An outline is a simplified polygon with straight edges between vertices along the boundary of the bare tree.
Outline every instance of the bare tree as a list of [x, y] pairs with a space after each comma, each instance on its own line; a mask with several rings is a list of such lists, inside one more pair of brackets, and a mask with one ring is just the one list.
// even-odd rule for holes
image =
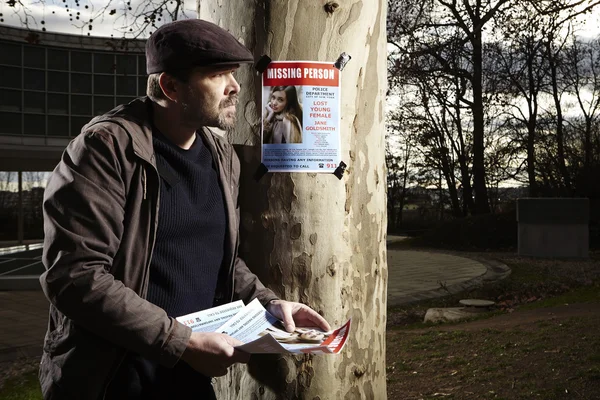
[[536, 183], [536, 129], [539, 106], [538, 97], [549, 69], [544, 64], [541, 38], [547, 26], [547, 19], [553, 19], [552, 26], [560, 26], [590, 11], [598, 5], [599, 1], [527, 0], [499, 0], [479, 1], [430, 0], [426, 1], [391, 1], [388, 23], [390, 43], [396, 50], [392, 55], [389, 67], [392, 76], [391, 83], [397, 85], [405, 84], [409, 76], [433, 76], [441, 74], [461, 80], [466, 83], [464, 92], [457, 91], [461, 104], [469, 108], [472, 125], [472, 149], [473, 153], [472, 170], [476, 213], [489, 211], [486, 183], [486, 135], [494, 134], [485, 118], [487, 108], [496, 106], [491, 101], [499, 89], [504, 90], [493, 74], [498, 73], [497, 67], [486, 71], [486, 48], [495, 41], [510, 40], [515, 47], [519, 37], [521, 48], [513, 53], [521, 58], [520, 62], [510, 61], [513, 67], [519, 65], [523, 67], [522, 71], [514, 70], [507, 76], [515, 78], [513, 83], [518, 85], [517, 94], [528, 101], [525, 111], [519, 107], [516, 114], [525, 126], [525, 150], [527, 157], [526, 164], [530, 186], [535, 193]]
[[524, 131], [517, 129], [518, 135], [516, 142], [522, 143], [526, 156], [527, 171], [529, 190], [529, 195], [535, 198], [538, 194], [536, 176], [536, 135], [540, 101], [539, 96], [547, 82], [548, 70], [546, 61], [544, 57], [543, 42], [540, 38], [535, 26], [531, 24], [525, 27], [505, 44], [499, 44], [494, 47], [498, 52], [493, 56], [499, 63], [498, 71], [502, 79], [507, 81], [507, 111], [511, 117], [524, 127]]
[[388, 136], [386, 142], [387, 191], [388, 226], [392, 232], [402, 227], [403, 213], [404, 207], [406, 203], [407, 193], [409, 184], [414, 180], [412, 163], [413, 164], [415, 134], [411, 133], [412, 127], [410, 118], [404, 118], [401, 113], [396, 112], [388, 114]]
[[[558, 186], [562, 195], [570, 195], [572, 192], [572, 179], [566, 163], [565, 138], [564, 129], [563, 96], [566, 91], [566, 84], [561, 73], [561, 66], [566, 60], [566, 56], [564, 50], [568, 39], [570, 35], [572, 25], [570, 21], [563, 26], [557, 24], [558, 15], [553, 18], [551, 16], [551, 23], [544, 39], [545, 52], [545, 56], [547, 60], [550, 76], [549, 85], [552, 97], [555, 112], [551, 115], [555, 122], [556, 134], [556, 157], [550, 157], [551, 163], [556, 164], [561, 177], [557, 180]], [[561, 29], [565, 29], [567, 34], [561, 36]]]
[[593, 136], [593, 125], [596, 124], [600, 116], [600, 39], [593, 40], [589, 42], [585, 42], [575, 37], [574, 36], [571, 47], [567, 50], [567, 63], [565, 63], [564, 74], [569, 88], [569, 92], [575, 97], [579, 112], [582, 116], [584, 122], [582, 134], [583, 140], [582, 146], [584, 150], [584, 166], [587, 170], [593, 161], [593, 153], [598, 154], [598, 150], [594, 145], [597, 141]]
[[[185, 0], [126, 0], [122, 1], [106, 0], [94, 3], [90, 0], [41, 0], [34, 2], [19, 0], [9, 0], [5, 2], [10, 13], [17, 17], [23, 27], [30, 29], [38, 29], [45, 31], [51, 19], [64, 19], [64, 24], [68, 22], [83, 35], [90, 36], [94, 28], [102, 24], [112, 24], [114, 33], [110, 36], [131, 39], [148, 36], [154, 30], [163, 23], [181, 19], [194, 17], [194, 3], [188, 2], [187, 8]], [[3, 12], [0, 16], [0, 22], [4, 22], [5, 16]]]

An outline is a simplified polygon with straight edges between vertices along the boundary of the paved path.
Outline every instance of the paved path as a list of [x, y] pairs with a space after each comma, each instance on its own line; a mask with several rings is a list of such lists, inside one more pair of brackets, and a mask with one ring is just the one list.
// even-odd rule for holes
[[482, 262], [447, 254], [418, 251], [392, 251], [388, 251], [388, 305], [393, 306], [415, 301], [441, 296], [463, 290], [474, 284], [480, 283], [488, 269]]
[[[393, 250], [388, 252], [388, 305], [394, 306], [410, 302], [454, 293], [487, 279], [494, 279], [505, 276], [508, 272], [505, 267], [484, 261], [478, 261], [441, 253], [415, 251]], [[41, 354], [41, 347], [47, 324], [48, 304], [41, 290], [35, 291], [0, 291], [0, 365], [20, 356]], [[389, 237], [388, 242], [401, 239], [394, 237]]]

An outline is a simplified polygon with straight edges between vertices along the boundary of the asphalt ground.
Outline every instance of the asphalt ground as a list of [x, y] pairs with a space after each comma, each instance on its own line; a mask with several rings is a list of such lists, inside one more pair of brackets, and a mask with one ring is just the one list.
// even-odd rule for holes
[[38, 276], [45, 270], [41, 260], [42, 254], [42, 249], [31, 250], [17, 253], [7, 254], [0, 254], [0, 277], [26, 275], [36, 275]]

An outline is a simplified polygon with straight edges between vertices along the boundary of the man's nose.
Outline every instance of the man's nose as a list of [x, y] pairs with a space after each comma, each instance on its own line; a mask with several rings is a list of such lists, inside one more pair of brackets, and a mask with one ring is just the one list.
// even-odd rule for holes
[[240, 91], [240, 86], [234, 76], [230, 74], [228, 83], [226, 87], [226, 93], [224, 94], [228, 95], [241, 92]]

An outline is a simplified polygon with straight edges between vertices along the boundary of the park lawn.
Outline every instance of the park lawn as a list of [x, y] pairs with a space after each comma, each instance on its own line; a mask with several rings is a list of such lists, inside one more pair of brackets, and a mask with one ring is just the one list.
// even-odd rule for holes
[[[37, 375], [37, 366], [31, 366], [8, 378], [0, 388], [0, 400], [42, 400], [42, 396]], [[30, 364], [27, 360], [26, 363]]]
[[474, 321], [420, 328], [405, 327], [387, 330], [387, 371], [388, 399], [545, 399], [600, 399], [600, 337], [597, 333], [600, 329], [600, 299], [592, 302], [517, 310], [513, 312]]
[[[589, 260], [546, 260], [518, 257], [512, 253], [452, 253], [477, 259], [485, 256], [507, 264], [513, 272], [504, 280], [485, 284], [462, 293], [424, 302], [397, 307], [388, 310], [386, 355], [388, 399], [545, 399], [600, 399], [600, 316], [600, 257], [594, 252]], [[478, 298], [496, 301], [496, 309], [467, 322], [430, 325], [421, 322], [428, 307], [457, 307], [459, 298]]]

